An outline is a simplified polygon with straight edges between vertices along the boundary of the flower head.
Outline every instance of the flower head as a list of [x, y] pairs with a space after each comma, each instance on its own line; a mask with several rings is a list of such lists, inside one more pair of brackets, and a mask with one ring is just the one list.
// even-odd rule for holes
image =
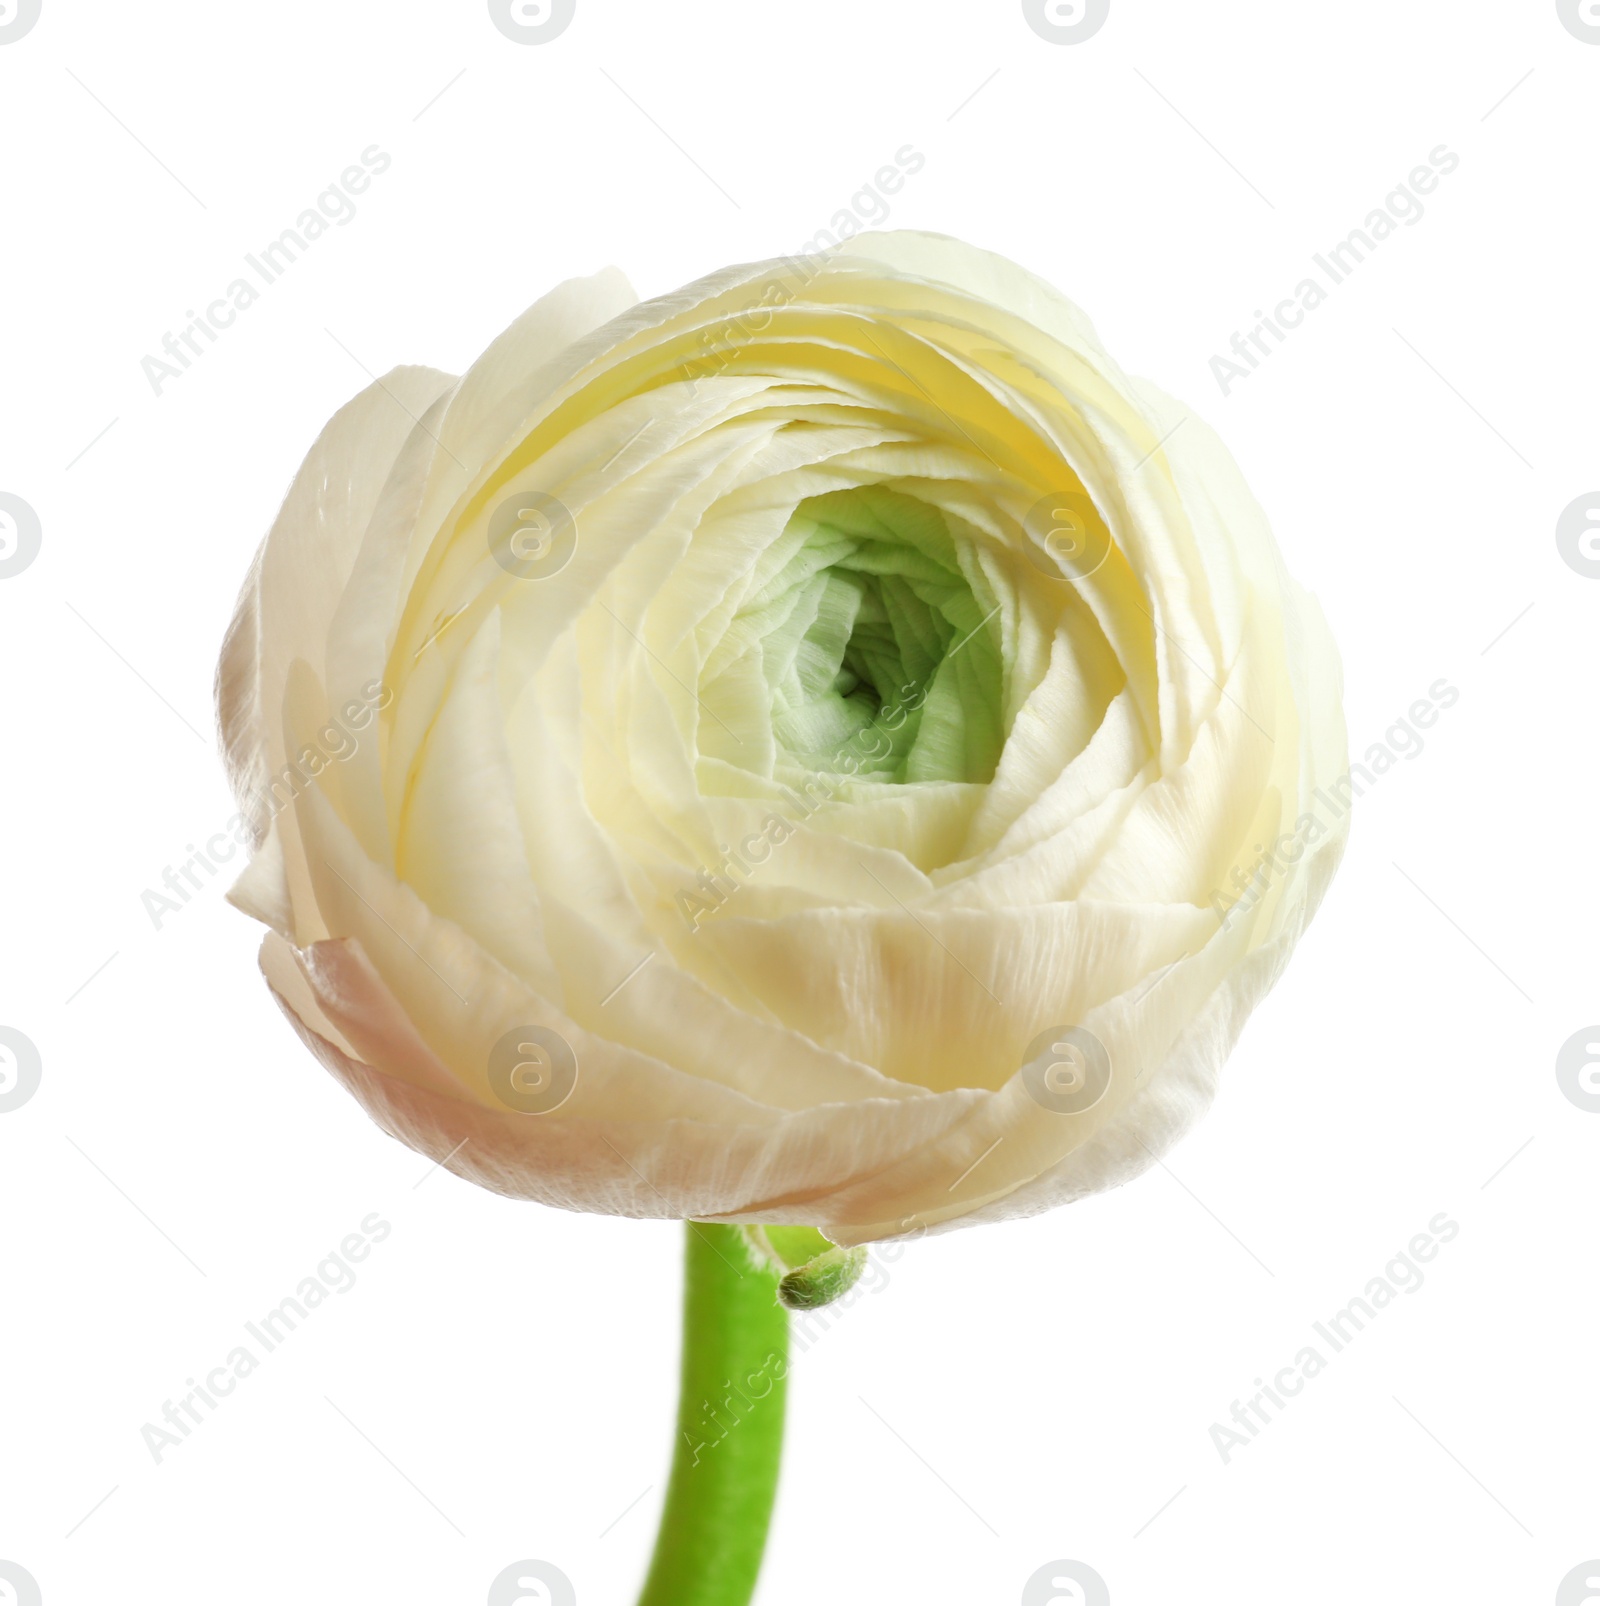
[[268, 925], [262, 968], [300, 1034], [390, 1132], [487, 1187], [579, 1210], [813, 1224], [839, 1244], [1038, 1210], [1123, 1180], [1149, 1164], [1203, 1109], [1241, 1024], [1278, 974], [1338, 862], [1344, 823], [1325, 790], [1345, 767], [1338, 661], [1317, 607], [1285, 574], [1262, 513], [1203, 422], [1116, 368], [1077, 309], [1013, 264], [939, 236], [868, 233], [821, 257], [739, 266], [642, 305], [615, 272], [561, 286], [523, 315], [459, 380], [427, 369], [397, 369], [341, 410], [312, 449], [247, 582], [218, 675], [229, 768], [259, 841], [233, 901]]

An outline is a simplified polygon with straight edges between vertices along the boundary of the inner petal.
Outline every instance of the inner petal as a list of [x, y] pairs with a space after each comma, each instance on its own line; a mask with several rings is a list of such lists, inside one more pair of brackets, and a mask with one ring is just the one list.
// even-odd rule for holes
[[1003, 741], [1004, 673], [998, 631], [988, 628], [998, 607], [976, 567], [960, 563], [960, 537], [939, 508], [875, 484], [807, 497], [796, 506], [782, 535], [785, 560], [769, 581], [741, 605], [729, 633], [754, 645], [769, 704], [778, 770], [851, 775], [878, 782], [952, 781], [986, 783], [994, 774]]

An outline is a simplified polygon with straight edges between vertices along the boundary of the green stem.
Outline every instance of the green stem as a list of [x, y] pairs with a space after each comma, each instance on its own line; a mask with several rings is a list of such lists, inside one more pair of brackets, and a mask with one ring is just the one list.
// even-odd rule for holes
[[639, 1606], [747, 1606], [755, 1587], [776, 1492], [783, 1434], [789, 1315], [777, 1300], [777, 1274], [754, 1266], [740, 1229], [692, 1222], [687, 1224], [683, 1344], [677, 1441], [659, 1534]]

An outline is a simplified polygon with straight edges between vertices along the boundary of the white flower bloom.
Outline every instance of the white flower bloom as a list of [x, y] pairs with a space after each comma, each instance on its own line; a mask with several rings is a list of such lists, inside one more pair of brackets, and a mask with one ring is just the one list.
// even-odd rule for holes
[[389, 1132], [486, 1187], [568, 1208], [632, 1215], [811, 1223], [840, 1243], [1037, 1211], [1125, 1180], [1154, 1161], [1202, 1111], [1243, 1021], [1279, 973], [1335, 869], [1345, 829], [1332, 785], [1346, 766], [1337, 656], [1317, 607], [1284, 573], [1266, 522], [1226, 452], [1199, 418], [1118, 370], [1074, 306], [1016, 266], [941, 236], [865, 234], [823, 257], [734, 268], [642, 305], [615, 271], [563, 285], [524, 314], [463, 377], [400, 368], [345, 406], [312, 449], [247, 582], [218, 673], [222, 731], [235, 786], [260, 838], [232, 899], [268, 926], [262, 968], [301, 1035]]

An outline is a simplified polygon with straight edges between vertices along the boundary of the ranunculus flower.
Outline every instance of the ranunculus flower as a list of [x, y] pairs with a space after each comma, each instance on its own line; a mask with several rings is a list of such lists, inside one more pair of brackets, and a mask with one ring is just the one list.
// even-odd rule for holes
[[936, 235], [862, 235], [825, 256], [736, 267], [642, 305], [615, 271], [562, 285], [524, 314], [460, 379], [419, 367], [394, 370], [335, 415], [305, 462], [247, 583], [219, 668], [220, 721], [235, 787], [259, 840], [233, 901], [268, 925], [262, 968], [301, 1036], [389, 1132], [483, 1186], [563, 1207], [628, 1215], [811, 1224], [842, 1245], [950, 1223], [1028, 1214], [1125, 1180], [1154, 1161], [1204, 1109], [1241, 1024], [1280, 972], [1331, 876], [1344, 840], [1338, 659], [1317, 606], [1285, 574], [1265, 521], [1227, 454], [1201, 420], [1117, 368], [1074, 306], [1013, 264]]

